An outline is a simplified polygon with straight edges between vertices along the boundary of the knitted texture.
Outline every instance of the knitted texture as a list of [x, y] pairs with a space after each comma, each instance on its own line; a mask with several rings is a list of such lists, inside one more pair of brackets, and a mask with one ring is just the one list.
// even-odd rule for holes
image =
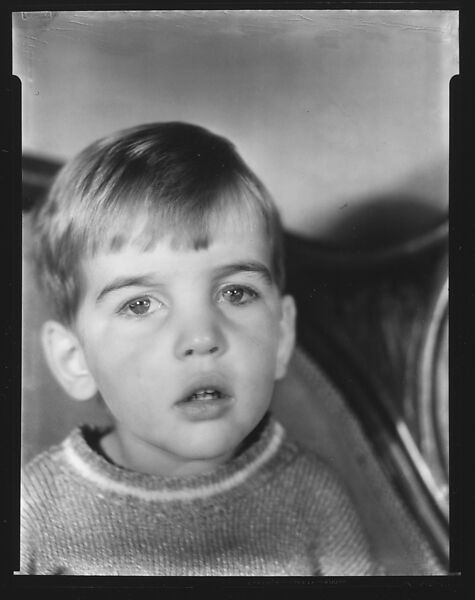
[[344, 489], [330, 469], [314, 454], [288, 439], [281, 425], [269, 416], [250, 446], [236, 458], [210, 473], [185, 477], [163, 477], [138, 473], [113, 465], [92, 449], [87, 440], [94, 430], [86, 427], [76, 428], [62, 444], [42, 453], [26, 466], [22, 477], [21, 574], [129, 575], [369, 575], [377, 572], [353, 507]]

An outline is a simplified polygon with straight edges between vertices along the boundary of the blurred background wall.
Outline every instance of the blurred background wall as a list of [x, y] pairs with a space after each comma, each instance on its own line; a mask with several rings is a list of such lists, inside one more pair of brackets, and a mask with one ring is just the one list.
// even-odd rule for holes
[[[60, 164], [93, 140], [117, 129], [148, 121], [183, 120], [198, 123], [230, 138], [273, 193], [288, 231], [328, 243], [358, 246], [382, 245], [422, 233], [446, 218], [448, 206], [449, 80], [458, 70], [458, 13], [454, 11], [250, 11], [194, 11], [36, 12], [15, 13], [13, 20], [13, 71], [22, 82], [23, 150], [25, 158]], [[24, 267], [24, 423], [25, 459], [64, 436], [73, 423], [97, 414], [95, 404], [68, 401], [46, 369], [39, 344], [39, 327], [48, 310], [36, 293], [27, 261]], [[23, 239], [28, 247], [28, 228]]]
[[456, 11], [281, 11], [152, 11], [17, 13], [14, 18], [14, 73], [21, 77], [23, 92], [23, 141], [25, 153], [65, 160], [97, 137], [119, 128], [154, 120], [189, 120], [230, 137], [273, 193], [290, 230], [324, 239], [333, 238], [343, 209], [350, 213], [363, 203], [393, 201], [395, 196], [430, 206], [444, 213], [448, 203], [449, 79], [458, 72], [458, 15]]

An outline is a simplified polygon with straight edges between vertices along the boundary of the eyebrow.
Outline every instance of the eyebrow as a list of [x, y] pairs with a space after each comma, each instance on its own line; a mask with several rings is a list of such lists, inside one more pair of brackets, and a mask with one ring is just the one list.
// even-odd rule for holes
[[131, 287], [152, 287], [157, 285], [157, 281], [151, 273], [138, 276], [130, 276], [118, 277], [102, 288], [96, 299], [96, 303], [100, 303], [106, 295], [124, 288]]
[[270, 271], [263, 263], [256, 261], [249, 261], [226, 265], [217, 269], [216, 279], [230, 276], [244, 272], [256, 274], [263, 278], [266, 283], [270, 285], [273, 283], [273, 278]]
[[[100, 303], [106, 295], [124, 288], [131, 287], [156, 287], [159, 283], [154, 274], [142, 274], [144, 275], [118, 277], [103, 287], [97, 296], [96, 300], [96, 304]], [[216, 269], [215, 279], [220, 279], [241, 273], [251, 273], [256, 274], [261, 277], [270, 286], [273, 282], [273, 278], [269, 269], [262, 263], [255, 261], [249, 261], [225, 265]]]

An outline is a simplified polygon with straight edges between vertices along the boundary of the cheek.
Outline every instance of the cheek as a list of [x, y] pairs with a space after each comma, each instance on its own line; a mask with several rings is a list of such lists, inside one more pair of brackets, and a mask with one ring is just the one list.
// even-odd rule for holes
[[152, 420], [156, 407], [150, 403], [151, 393], [157, 386], [156, 380], [158, 376], [157, 371], [152, 369], [150, 365], [144, 364], [139, 353], [130, 350], [116, 347], [108, 353], [107, 357], [101, 356], [96, 357], [94, 377], [99, 391], [114, 418], [128, 423], [135, 426], [142, 426]]
[[146, 359], [150, 355], [143, 344], [119, 341], [116, 337], [112, 337], [112, 341], [91, 344], [86, 352], [86, 359], [100, 391], [104, 394], [112, 391], [120, 394], [121, 390], [125, 390], [132, 386], [136, 389], [146, 377], [146, 373], [153, 371], [150, 361]]
[[273, 348], [278, 341], [280, 328], [279, 325], [279, 321], [274, 311], [274, 310], [268, 310], [255, 315], [246, 324], [246, 330], [251, 342], [261, 348]]
[[260, 315], [259, 319], [250, 319], [240, 333], [239, 338], [239, 349], [241, 356], [241, 362], [245, 364], [249, 372], [261, 371], [263, 375], [268, 372], [272, 372], [277, 354], [279, 339], [279, 325], [274, 315]]

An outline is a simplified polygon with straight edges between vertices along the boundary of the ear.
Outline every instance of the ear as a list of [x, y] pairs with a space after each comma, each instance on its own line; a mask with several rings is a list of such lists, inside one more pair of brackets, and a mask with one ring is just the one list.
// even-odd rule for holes
[[41, 335], [43, 347], [49, 367], [57, 380], [69, 395], [76, 400], [86, 400], [92, 397], [97, 391], [96, 383], [87, 366], [81, 343], [74, 332], [57, 321], [47, 321], [43, 326]]
[[281, 307], [280, 336], [277, 354], [275, 380], [281, 379], [286, 375], [288, 364], [295, 346], [296, 328], [296, 306], [293, 297], [286, 295], [281, 300]]

